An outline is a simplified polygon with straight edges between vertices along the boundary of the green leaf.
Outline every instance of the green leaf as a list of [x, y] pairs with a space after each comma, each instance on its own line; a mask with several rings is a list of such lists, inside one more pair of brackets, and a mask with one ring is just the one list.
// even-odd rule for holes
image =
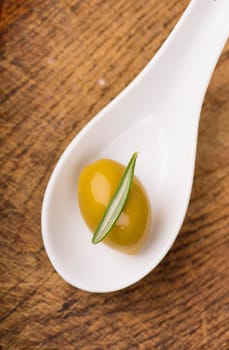
[[134, 174], [134, 170], [137, 156], [137, 151], [132, 156], [128, 164], [122, 177], [115, 193], [111, 199], [103, 216], [94, 234], [92, 239], [92, 243], [96, 244], [103, 240], [110, 231], [115, 224], [119, 217], [127, 201], [133, 179]]

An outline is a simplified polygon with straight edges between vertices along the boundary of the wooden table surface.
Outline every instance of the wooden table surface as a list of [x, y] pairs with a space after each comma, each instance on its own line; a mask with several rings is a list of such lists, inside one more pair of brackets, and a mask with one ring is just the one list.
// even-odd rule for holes
[[77, 289], [65, 283], [53, 269], [44, 250], [41, 236], [40, 215], [43, 196], [50, 175], [58, 158], [71, 140], [94, 115], [121, 91], [140, 72], [163, 42], [188, 4], [188, 0], [36, 0], [7, 0], [3, 4], [1, 18], [0, 76], [1, 100], [1, 198], [0, 279], [1, 286], [0, 325], [0, 349], [83, 349], [88, 350], [111, 349], [166, 349], [170, 350], [199, 349], [229, 350], [229, 172], [228, 59], [229, 45], [226, 46], [218, 63], [206, 95], [201, 115], [195, 176], [190, 205], [181, 231], [172, 249], [159, 266], [140, 282], [124, 290], [109, 294], [91, 294]]

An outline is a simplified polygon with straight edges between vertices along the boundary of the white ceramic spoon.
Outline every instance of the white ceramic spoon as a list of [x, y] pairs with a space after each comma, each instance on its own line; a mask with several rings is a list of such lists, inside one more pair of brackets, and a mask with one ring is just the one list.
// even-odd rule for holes
[[[182, 225], [189, 201], [193, 178], [199, 118], [202, 103], [211, 75], [228, 36], [229, 24], [229, 0], [193, 0], [188, 7], [177, 25], [157, 54], [136, 79], [89, 123], [74, 139], [64, 152], [57, 164], [50, 179], [44, 198], [42, 213], [42, 231], [44, 244], [50, 260], [57, 272], [69, 283], [84, 290], [96, 292], [110, 292], [129, 286], [149, 273], [164, 257], [173, 243]], [[141, 252], [133, 257], [114, 250], [102, 243], [94, 246], [91, 242], [91, 235], [79, 212], [77, 197], [77, 183], [80, 171], [87, 164], [100, 158], [107, 157], [126, 164], [135, 150], [139, 152], [136, 168], [136, 174], [144, 185], [150, 200], [153, 212], [153, 222], [150, 236]]]

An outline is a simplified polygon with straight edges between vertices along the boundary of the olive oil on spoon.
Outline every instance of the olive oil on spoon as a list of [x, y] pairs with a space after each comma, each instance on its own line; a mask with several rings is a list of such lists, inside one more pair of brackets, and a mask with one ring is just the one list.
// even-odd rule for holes
[[[156, 267], [170, 249], [178, 234], [186, 213], [192, 186], [200, 111], [206, 90], [215, 66], [228, 37], [229, 27], [229, 0], [193, 0], [168, 38], [152, 60], [130, 85], [95, 117], [86, 126], [73, 140], [62, 155], [53, 172], [45, 193], [42, 210], [42, 233], [44, 245], [51, 263], [58, 273], [70, 284], [84, 290], [94, 292], [110, 292], [124, 288], [138, 281]], [[125, 164], [135, 150], [139, 155], [135, 173], [143, 184], [148, 195], [153, 213], [151, 232], [145, 246], [137, 255], [131, 256], [114, 250], [102, 243], [94, 246], [91, 242], [91, 235], [80, 214], [77, 199], [77, 184], [80, 172], [85, 165], [100, 158], [109, 158]]]

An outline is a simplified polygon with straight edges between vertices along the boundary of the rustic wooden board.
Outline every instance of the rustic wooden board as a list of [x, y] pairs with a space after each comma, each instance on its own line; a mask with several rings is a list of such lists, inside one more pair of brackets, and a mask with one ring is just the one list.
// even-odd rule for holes
[[160, 265], [142, 281], [122, 291], [105, 295], [91, 294], [75, 289], [64, 282], [53, 269], [44, 251], [40, 230], [40, 213], [43, 194], [54, 165], [68, 143], [93, 116], [125, 87], [141, 70], [155, 53], [177, 21], [189, 0], [84, 0], [8, 0], [3, 3], [1, 18], [0, 76], [1, 102], [1, 212], [0, 265], [1, 299], [0, 349], [83, 349], [88, 350], [111, 349], [161, 349], [166, 350], [189, 349], [229, 349], [229, 261], [228, 257], [229, 241], [229, 173], [228, 60], [229, 44], [225, 47], [207, 92], [201, 116], [195, 176], [191, 200], [185, 221], [177, 240], [172, 249]]

